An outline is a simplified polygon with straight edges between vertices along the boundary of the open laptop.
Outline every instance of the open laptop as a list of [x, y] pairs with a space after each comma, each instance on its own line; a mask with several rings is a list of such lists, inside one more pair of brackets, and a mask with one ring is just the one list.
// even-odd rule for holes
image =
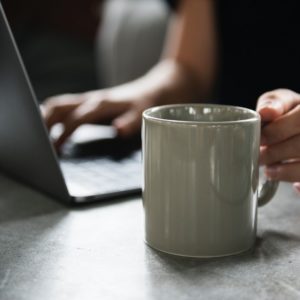
[[[116, 138], [114, 133], [110, 127], [84, 126], [90, 131], [97, 135], [103, 133], [105, 137], [102, 141], [92, 142], [78, 142], [76, 147], [70, 143], [65, 148], [64, 157], [58, 159], [48, 135], [47, 130], [43, 122], [39, 106], [37, 102], [23, 63], [15, 42], [3, 9], [0, 2], [0, 169], [19, 180], [66, 203], [84, 203], [141, 193], [141, 173], [140, 152], [137, 147], [139, 143], [134, 140], [122, 141]], [[73, 139], [88, 136], [79, 130]]]

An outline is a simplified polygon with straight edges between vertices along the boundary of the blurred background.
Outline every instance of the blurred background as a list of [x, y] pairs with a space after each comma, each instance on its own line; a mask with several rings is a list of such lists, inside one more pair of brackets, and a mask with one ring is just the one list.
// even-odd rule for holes
[[42, 100], [50, 95], [68, 92], [78, 92], [95, 88], [97, 84], [95, 69], [94, 54], [94, 39], [100, 19], [101, 0], [30, 0], [26, 1], [10, 0], [3, 0], [2, 3], [6, 13], [31, 80], [36, 92], [38, 99]]
[[170, 12], [163, 0], [40, 0], [19, 1], [15, 0], [2, 0], [1, 2], [5, 10], [27, 70], [39, 101], [53, 95], [64, 93], [74, 93], [116, 85], [136, 78], [143, 74], [159, 60], [168, 23]]

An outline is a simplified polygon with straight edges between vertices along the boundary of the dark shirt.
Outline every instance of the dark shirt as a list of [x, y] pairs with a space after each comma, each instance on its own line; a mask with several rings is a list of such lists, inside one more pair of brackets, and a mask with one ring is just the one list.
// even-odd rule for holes
[[[216, 14], [219, 42], [219, 50], [220, 61], [217, 85], [217, 102], [225, 104], [239, 105], [254, 108], [258, 97], [266, 91], [278, 88], [288, 88], [300, 92], [300, 79], [298, 73], [300, 73], [300, 40], [298, 32], [300, 31], [300, 19], [298, 15], [300, 10], [300, 0], [220, 0], [216, 2]], [[169, 0], [170, 4], [175, 8], [175, 1]]]

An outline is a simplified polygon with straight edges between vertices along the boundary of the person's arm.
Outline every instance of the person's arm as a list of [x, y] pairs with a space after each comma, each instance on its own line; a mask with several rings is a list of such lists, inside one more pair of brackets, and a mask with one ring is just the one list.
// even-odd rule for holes
[[[179, 13], [176, 15], [169, 32], [164, 53], [164, 60], [168, 60], [185, 69], [185, 76], [186, 80], [190, 80], [190, 84], [194, 83], [194, 96], [203, 98], [209, 96], [214, 83], [217, 59], [216, 52], [217, 45], [216, 44], [215, 15], [214, 0], [208, 0], [196, 1], [194, 0], [184, 0], [179, 6]], [[179, 68], [178, 73], [183, 72]]]
[[58, 148], [74, 130], [83, 123], [91, 123], [111, 121], [121, 136], [128, 136], [140, 130], [142, 110], [155, 105], [193, 101], [198, 101], [208, 95], [213, 84], [216, 61], [215, 55], [216, 49], [214, 23], [214, 13], [213, 0], [185, 0], [181, 2], [170, 27], [163, 56], [161, 62], [141, 78], [127, 84], [109, 89], [95, 91], [74, 95], [70, 94], [53, 97], [47, 100], [44, 106], [44, 114], [47, 126], [51, 128], [55, 123], [64, 123], [64, 132], [55, 144]]

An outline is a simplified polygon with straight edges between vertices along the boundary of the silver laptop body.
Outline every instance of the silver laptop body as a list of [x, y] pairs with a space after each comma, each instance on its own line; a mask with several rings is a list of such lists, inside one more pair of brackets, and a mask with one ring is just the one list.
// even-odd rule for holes
[[[38, 103], [36, 99], [16, 44], [11, 31], [2, 6], [0, 2], [0, 144], [0, 169], [19, 180], [66, 203], [84, 203], [140, 193], [140, 174], [139, 153], [134, 153], [127, 157], [119, 158], [113, 161], [108, 157], [99, 157], [72, 159], [64, 159], [61, 165], [50, 141], [47, 130], [43, 122]], [[114, 179], [114, 172], [118, 172], [118, 176]], [[122, 184], [122, 178], [127, 180]], [[80, 166], [76, 172], [76, 166]], [[98, 175], [100, 170], [102, 174]]]

